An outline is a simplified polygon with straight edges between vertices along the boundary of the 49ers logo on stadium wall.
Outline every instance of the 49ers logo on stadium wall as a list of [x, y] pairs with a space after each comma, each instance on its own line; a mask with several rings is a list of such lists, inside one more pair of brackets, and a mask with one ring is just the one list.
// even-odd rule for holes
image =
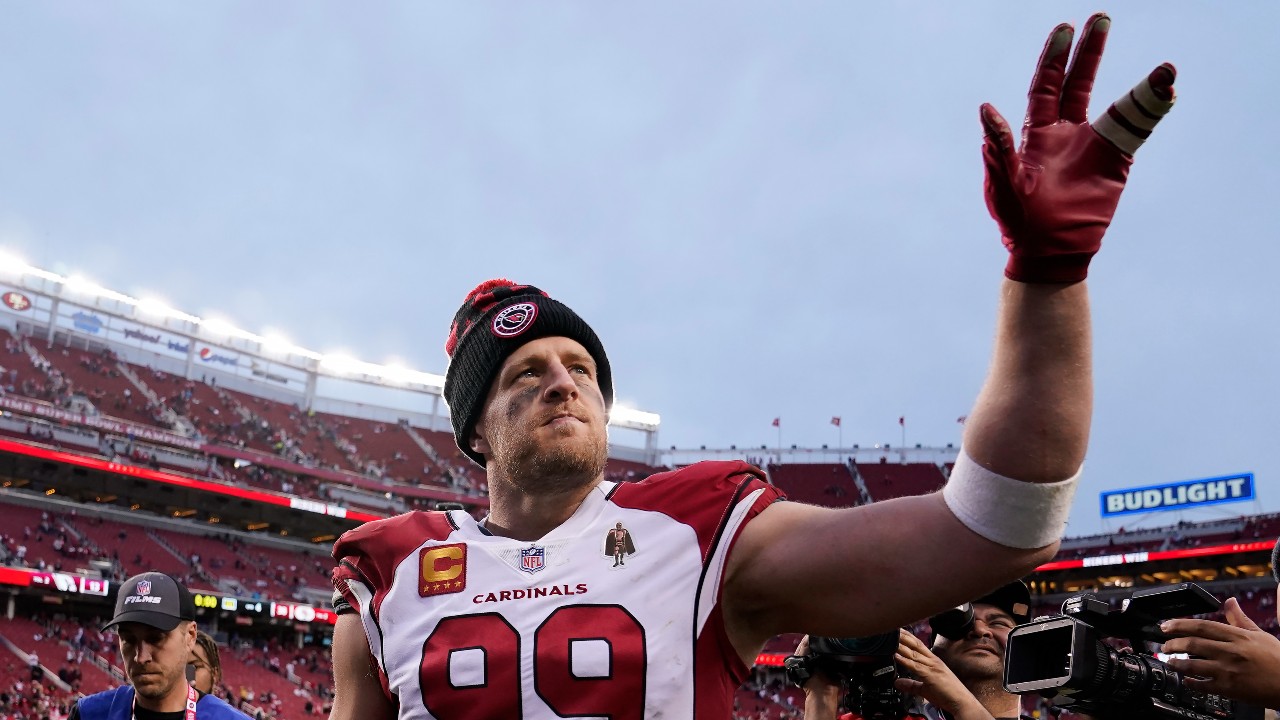
[[503, 338], [511, 338], [519, 335], [531, 327], [537, 315], [538, 309], [536, 305], [531, 303], [516, 303], [504, 309], [494, 317], [492, 324], [492, 332], [497, 336]]
[[30, 299], [22, 293], [10, 291], [3, 294], [0, 298], [6, 306], [16, 311], [22, 312], [28, 310], [32, 304]]

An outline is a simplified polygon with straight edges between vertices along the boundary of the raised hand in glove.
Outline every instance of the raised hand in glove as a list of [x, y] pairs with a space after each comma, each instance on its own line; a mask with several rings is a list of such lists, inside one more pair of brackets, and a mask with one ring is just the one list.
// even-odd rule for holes
[[1176, 71], [1170, 63], [1160, 65], [1090, 125], [1087, 115], [1088, 102], [1111, 22], [1105, 14], [1096, 14], [1089, 19], [1068, 66], [1074, 30], [1068, 23], [1057, 26], [1047, 40], [1030, 87], [1021, 145], [1016, 148], [1010, 126], [991, 104], [983, 104], [979, 112], [984, 129], [985, 199], [992, 217], [997, 221], [1010, 257], [1004, 274], [1012, 280], [1031, 283], [1068, 283], [1082, 281], [1119, 203], [1133, 155], [1173, 104]]

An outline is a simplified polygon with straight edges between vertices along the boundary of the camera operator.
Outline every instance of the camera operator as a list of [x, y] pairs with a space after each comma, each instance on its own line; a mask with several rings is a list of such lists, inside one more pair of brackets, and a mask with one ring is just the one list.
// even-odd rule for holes
[[[1015, 625], [1026, 622], [1030, 616], [1030, 592], [1023, 583], [1016, 581], [972, 602], [973, 623], [950, 634], [958, 636], [953, 640], [938, 634], [939, 619], [933, 619], [935, 634], [932, 650], [907, 630], [901, 630], [895, 661], [900, 669], [911, 677], [899, 677], [894, 684], [897, 689], [926, 701], [920, 709], [924, 717], [936, 720], [987, 720], [1019, 717], [1020, 697], [1006, 693], [1003, 688], [1004, 653], [1008, 634]], [[836, 720], [842, 683], [818, 669], [802, 687], [806, 694], [805, 720]], [[808, 637], [797, 648], [796, 655], [808, 655]]]
[[[1199, 677], [1185, 679], [1184, 684], [1192, 689], [1216, 693], [1247, 703], [1273, 709], [1280, 709], [1280, 639], [1263, 630], [1242, 611], [1236, 598], [1228, 598], [1223, 607], [1227, 622], [1191, 619], [1172, 619], [1162, 623], [1161, 630], [1174, 638], [1163, 643], [1163, 653], [1187, 653], [1193, 658], [1171, 658], [1167, 664], [1180, 672]], [[1280, 582], [1280, 540], [1273, 555], [1273, 573]], [[1277, 590], [1277, 616], [1280, 620], [1280, 586]]]

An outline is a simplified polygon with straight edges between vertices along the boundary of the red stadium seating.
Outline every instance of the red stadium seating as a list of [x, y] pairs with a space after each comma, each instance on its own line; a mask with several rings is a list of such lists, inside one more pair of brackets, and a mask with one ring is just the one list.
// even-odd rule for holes
[[842, 464], [794, 464], [790, 465], [770, 465], [768, 469], [769, 476], [773, 483], [787, 493], [789, 498], [799, 502], [830, 507], [846, 507], [860, 504], [860, 494], [847, 467]]
[[748, 683], [737, 690], [734, 697], [735, 705], [734, 716], [735, 720], [789, 720], [803, 717], [804, 696], [801, 690], [776, 683], [762, 688], [753, 686]]
[[433, 431], [422, 428], [413, 428], [434, 450], [442, 463], [453, 464], [462, 462], [471, 463], [470, 459], [463, 455], [455, 442], [451, 431]]
[[255, 584], [247, 588], [252, 591], [269, 592], [268, 588], [275, 586], [291, 596], [298, 585], [331, 590], [330, 579], [332, 561], [327, 554], [303, 554], [270, 547], [253, 545], [243, 547], [239, 553], [246, 563], [259, 573], [255, 576]]
[[897, 497], [925, 494], [938, 490], [945, 482], [945, 478], [937, 465], [930, 463], [904, 463], [883, 462], [879, 463], [859, 463], [855, 466], [874, 502]]
[[[73, 646], [70, 641], [74, 638], [78, 624], [73, 620], [49, 621], [18, 617], [8, 620], [0, 616], [0, 633], [25, 653], [36, 653], [40, 663], [50, 675], [56, 676], [63, 667], [79, 669], [79, 679], [72, 683], [73, 690], [90, 694], [115, 686], [113, 679], [90, 661], [94, 652], [89, 644], [83, 643], [79, 646]], [[0, 646], [0, 668], [8, 668], [11, 655], [6, 647]], [[31, 676], [24, 660], [19, 658], [17, 675], [27, 679]], [[101, 654], [114, 656], [114, 646], [103, 645]], [[85, 635], [96, 638], [100, 635], [95, 631], [86, 631]], [[53, 689], [53, 684], [45, 682], [47, 688]]]
[[100, 550], [103, 557], [110, 557], [120, 562], [125, 577], [142, 572], [154, 570], [167, 573], [199, 587], [207, 587], [209, 583], [196, 581], [188, 564], [149, 537], [145, 528], [114, 521], [97, 518], [74, 518], [67, 523]]
[[[224, 544], [213, 538], [204, 537], [162, 529], [147, 530], [149, 535], [157, 537], [186, 559], [191, 572], [198, 577], [201, 572], [207, 575], [212, 582], [223, 577], [243, 584], [244, 578], [253, 575], [236, 554]], [[243, 569], [237, 570], [237, 564], [241, 565]]]
[[23, 349], [18, 338], [11, 334], [8, 330], [0, 329], [0, 342], [3, 346], [0, 356], [0, 368], [3, 372], [0, 376], [0, 384], [10, 393], [27, 394], [22, 392], [25, 382], [43, 385], [46, 381], [45, 375], [33, 366], [29, 357]]
[[[253, 697], [255, 704], [265, 708], [273, 708], [278, 718], [300, 718], [306, 716], [305, 709], [306, 699], [294, 693], [301, 688], [284, 677], [284, 661], [280, 659], [280, 651], [268, 653], [257, 650], [241, 650], [228, 649], [220, 651], [224, 683], [236, 697]], [[271, 693], [275, 700], [266, 702], [260, 700], [264, 693]], [[268, 659], [274, 655], [278, 662], [273, 666]]]
[[75, 391], [85, 394], [95, 405], [100, 413], [152, 426], [164, 427], [159, 418], [159, 408], [152, 405], [142, 392], [120, 373], [115, 356], [109, 352], [96, 353], [84, 350], [61, 347], [46, 348], [37, 343], [38, 348], [52, 366], [71, 382]]
[[241, 425], [232, 432], [233, 441], [226, 443], [233, 445], [243, 442], [247, 447], [269, 453], [280, 454], [277, 443], [283, 443], [287, 437], [299, 441], [305, 434], [297, 422], [299, 412], [296, 407], [232, 390], [220, 390], [237, 409], [234, 413]]
[[78, 563], [74, 558], [55, 549], [55, 542], [60, 534], [65, 534], [57, 514], [30, 507], [0, 501], [0, 511], [3, 515], [5, 532], [0, 537], [6, 538], [5, 549], [9, 557], [16, 557], [19, 547], [25, 547], [24, 564], [29, 567], [38, 567], [42, 561], [50, 569], [61, 567], [70, 569]]
[[207, 438], [215, 442], [228, 433], [231, 426], [237, 427], [243, 422], [236, 403], [226, 394], [204, 383], [190, 380], [147, 368], [133, 367], [134, 371], [163, 399], [166, 405], [189, 420]]
[[767, 642], [761, 652], [765, 654], [789, 654], [793, 653], [804, 635], [792, 633], [775, 636]]
[[384, 469], [383, 476], [397, 479], [403, 482], [418, 481], [424, 478], [424, 467], [435, 464], [400, 425], [316, 412], [315, 417], [333, 430], [335, 435], [358, 449], [359, 462], [352, 463], [357, 470], [367, 470], [367, 463], [375, 463]]
[[[34, 367], [7, 332], [9, 363], [0, 365], [17, 369], [15, 378], [30, 379], [30, 384], [19, 381], [13, 391], [41, 400], [65, 403], [70, 396], [67, 390], [56, 391], [64, 375], [76, 392], [82, 392], [105, 414], [158, 427], [167, 409], [184, 417], [211, 443], [263, 452], [304, 468], [316, 467], [356, 473], [376, 479], [380, 475], [411, 484], [485, 492], [485, 477], [455, 447], [450, 433], [414, 430], [435, 452], [425, 453], [406, 428], [394, 423], [384, 423], [327, 413], [305, 413], [293, 405], [223, 388], [198, 380], [189, 380], [148, 367], [119, 362], [110, 354], [58, 347], [45, 351], [52, 365], [47, 372]], [[318, 479], [260, 468], [238, 471], [220, 461], [221, 478], [322, 500]], [[149, 408], [143, 392], [120, 373], [121, 367], [129, 371], [163, 403]]]
[[666, 471], [670, 468], [655, 467], [632, 461], [610, 458], [606, 465], [606, 479], [617, 482], [630, 482], [642, 480], [653, 474]]

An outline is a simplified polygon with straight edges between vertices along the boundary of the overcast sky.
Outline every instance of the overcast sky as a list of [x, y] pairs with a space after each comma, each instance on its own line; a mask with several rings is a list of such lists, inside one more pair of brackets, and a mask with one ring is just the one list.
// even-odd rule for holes
[[[469, 288], [495, 275], [535, 284], [573, 306], [595, 326], [610, 353], [620, 400], [663, 415], [662, 446], [774, 445], [773, 417], [782, 417], [784, 444], [835, 444], [831, 416], [843, 417], [845, 443], [898, 442], [901, 415], [911, 444], [954, 443], [986, 370], [1004, 253], [982, 200], [978, 105], [991, 100], [1016, 125], [1025, 108], [1025, 89], [1046, 34], [1059, 20], [1083, 24], [1095, 3], [738, 3], [7, 3], [0, 7], [0, 245], [42, 268], [85, 275], [109, 288], [160, 299], [195, 315], [219, 315], [255, 332], [274, 329], [305, 347], [444, 372], [447, 323]], [[1087, 471], [1069, 532], [1098, 530], [1097, 491], [1250, 471], [1257, 472], [1260, 506], [1223, 506], [1218, 515], [1280, 508], [1280, 383], [1276, 374], [1280, 203], [1275, 4], [1130, 3], [1110, 9], [1115, 22], [1091, 107], [1093, 117], [1164, 59], [1178, 66], [1178, 104], [1140, 153], [1116, 219], [1089, 278], [1095, 308], [1097, 404]]]

